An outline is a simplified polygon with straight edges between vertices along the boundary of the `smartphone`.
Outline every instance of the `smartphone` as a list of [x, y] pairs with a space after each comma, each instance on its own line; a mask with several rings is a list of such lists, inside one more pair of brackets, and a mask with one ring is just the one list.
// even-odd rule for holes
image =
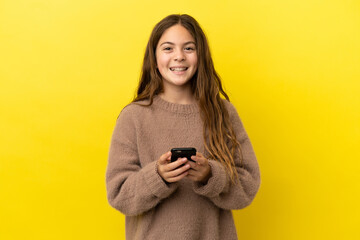
[[195, 162], [195, 161], [191, 159], [191, 156], [196, 156], [196, 149], [194, 148], [172, 148], [171, 151], [172, 155], [171, 156], [171, 162], [175, 161], [179, 158], [181, 158], [185, 157], [189, 160]]

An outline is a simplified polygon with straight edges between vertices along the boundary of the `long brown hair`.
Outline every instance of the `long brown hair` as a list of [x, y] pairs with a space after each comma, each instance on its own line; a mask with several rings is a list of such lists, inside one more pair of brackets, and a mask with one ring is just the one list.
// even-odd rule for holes
[[[194, 18], [188, 15], [173, 14], [166, 17], [162, 20], [154, 27], [147, 45], [143, 62], [142, 71], [136, 97], [132, 102], [137, 102], [145, 99], [150, 100], [148, 107], [153, 103], [153, 97], [163, 91], [163, 84], [161, 75], [156, 66], [156, 47], [164, 31], [173, 26], [179, 24], [186, 28], [195, 40], [198, 63], [198, 69], [191, 80], [191, 87], [194, 97], [198, 100], [202, 119], [204, 124], [203, 129], [204, 146], [210, 155], [209, 158], [221, 162], [226, 169], [233, 183], [237, 177], [237, 173], [234, 161], [235, 151], [239, 151], [239, 155], [242, 160], [241, 148], [230, 121], [228, 112], [223, 102], [220, 97], [221, 93], [229, 102], [229, 97], [222, 88], [221, 79], [215, 70], [207, 40], [205, 35], [198, 23]], [[230, 142], [230, 147], [226, 144]]]

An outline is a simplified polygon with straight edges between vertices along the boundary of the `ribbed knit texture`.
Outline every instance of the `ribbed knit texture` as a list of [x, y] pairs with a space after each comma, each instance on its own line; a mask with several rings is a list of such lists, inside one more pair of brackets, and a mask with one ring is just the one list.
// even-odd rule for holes
[[198, 105], [193, 103], [187, 105], [171, 103], [164, 100], [160, 96], [155, 96], [153, 104], [149, 107], [142, 106], [132, 103], [126, 106], [121, 112], [117, 120], [111, 141], [106, 176], [107, 197], [110, 205], [126, 215], [126, 238], [132, 240], [154, 239], [159, 240], [165, 239], [180, 240], [220, 239], [218, 240], [237, 239], [236, 231], [231, 210], [244, 208], [252, 202], [258, 190], [260, 183], [260, 176], [258, 164], [249, 139], [234, 106], [228, 100], [223, 100], [229, 112], [231, 121], [237, 136], [242, 146], [243, 158], [243, 164], [241, 168], [239, 156], [235, 156], [235, 161], [239, 177], [235, 186], [231, 184], [224, 167], [217, 160], [208, 160], [213, 174], [206, 184], [197, 183], [185, 178], [176, 183], [165, 183], [156, 170], [156, 162], [160, 156], [175, 147], [195, 147], [200, 152], [207, 156], [203, 142], [203, 128]]

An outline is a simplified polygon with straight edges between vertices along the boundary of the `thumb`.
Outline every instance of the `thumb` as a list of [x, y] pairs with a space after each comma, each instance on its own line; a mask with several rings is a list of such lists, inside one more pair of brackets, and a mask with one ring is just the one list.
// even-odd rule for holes
[[161, 156], [158, 161], [159, 164], [166, 164], [168, 160], [168, 159], [171, 155], [171, 152], [170, 151], [162, 155]]

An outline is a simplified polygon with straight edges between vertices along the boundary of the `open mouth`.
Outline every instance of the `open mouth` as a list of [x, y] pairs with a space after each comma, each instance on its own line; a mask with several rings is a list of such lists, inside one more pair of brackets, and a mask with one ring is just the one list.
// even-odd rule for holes
[[170, 68], [171, 71], [185, 71], [189, 68], [187, 67], [183, 67], [185, 68]]

